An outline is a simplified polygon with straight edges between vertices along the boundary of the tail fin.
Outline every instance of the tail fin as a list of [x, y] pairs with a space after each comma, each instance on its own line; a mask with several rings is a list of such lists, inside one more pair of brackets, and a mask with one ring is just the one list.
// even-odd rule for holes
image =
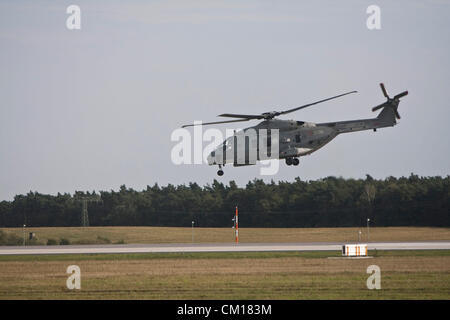
[[380, 86], [384, 95], [387, 99], [387, 101], [373, 108], [372, 107], [372, 112], [382, 108], [382, 110], [376, 118], [388, 124], [392, 125], [396, 124], [396, 119], [400, 119], [400, 116], [397, 110], [400, 102], [400, 98], [407, 95], [409, 91], [405, 91], [397, 95], [392, 98], [389, 97], [383, 83], [380, 83]]
[[398, 122], [396, 120], [396, 115], [392, 107], [387, 105], [388, 106], [384, 107], [377, 117], [377, 119], [384, 123], [388, 125], [394, 125]]

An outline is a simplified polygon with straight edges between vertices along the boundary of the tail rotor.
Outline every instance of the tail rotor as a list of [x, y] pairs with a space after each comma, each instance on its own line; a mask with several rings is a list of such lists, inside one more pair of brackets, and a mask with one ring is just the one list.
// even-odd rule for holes
[[373, 112], [378, 110], [382, 108], [389, 107], [393, 110], [397, 119], [401, 118], [397, 110], [401, 98], [407, 95], [408, 95], [408, 91], [405, 91], [401, 93], [396, 95], [392, 98], [390, 98], [387, 92], [383, 83], [379, 83], [384, 96], [387, 98], [387, 101], [373, 108], [372, 109]]

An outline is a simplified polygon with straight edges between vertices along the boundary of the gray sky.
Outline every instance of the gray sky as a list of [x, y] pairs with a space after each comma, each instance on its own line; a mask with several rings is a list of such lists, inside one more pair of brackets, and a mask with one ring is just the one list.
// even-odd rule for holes
[[[220, 113], [259, 113], [293, 107], [352, 90], [358, 93], [280, 118], [317, 122], [324, 122], [374, 117], [370, 109], [385, 100], [378, 85], [382, 81], [391, 95], [410, 90], [398, 108], [402, 118], [396, 127], [339, 136], [327, 146], [312, 155], [302, 158], [299, 167], [287, 167], [282, 163], [276, 176], [259, 176], [259, 166], [233, 168], [227, 165], [222, 181], [236, 180], [240, 186], [255, 178], [291, 181], [298, 176], [304, 179], [316, 179], [331, 175], [358, 178], [368, 173], [377, 178], [408, 175], [412, 172], [423, 176], [449, 174], [449, 117], [448, 92], [450, 81], [450, 1], [114, 1], [0, 1], [0, 200], [12, 200], [15, 195], [35, 191], [52, 194], [82, 190], [117, 190], [122, 183], [139, 191], [156, 182], [161, 185], [194, 182], [204, 185], [216, 178], [217, 167], [202, 165], [173, 165], [169, 154], [175, 143], [169, 140], [173, 130], [194, 120], [215, 121]], [[66, 9], [71, 3], [81, 7], [81, 30], [68, 30]], [[381, 30], [368, 30], [366, 9], [371, 3], [381, 7]], [[226, 128], [243, 127], [238, 124]]]

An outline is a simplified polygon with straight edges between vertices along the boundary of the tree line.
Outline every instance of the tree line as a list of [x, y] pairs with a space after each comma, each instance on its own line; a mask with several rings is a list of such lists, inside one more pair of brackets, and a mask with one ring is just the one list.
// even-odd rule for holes
[[239, 222], [241, 227], [356, 227], [365, 226], [369, 218], [371, 226], [426, 226], [449, 227], [450, 189], [450, 176], [421, 177], [412, 174], [408, 177], [390, 177], [380, 180], [374, 179], [368, 174], [365, 179], [345, 179], [341, 177], [329, 177], [312, 181], [304, 181], [298, 178], [291, 182], [266, 183], [262, 180], [256, 179], [247, 183], [246, 187], [240, 187], [233, 181], [226, 185], [216, 180], [202, 187], [195, 183], [161, 186], [156, 184], [141, 191], [137, 191], [122, 185], [118, 191], [80, 192], [51, 195], [34, 192], [15, 196], [13, 201], [0, 201], [0, 227], [20, 227], [25, 225], [32, 227], [55, 226], [80, 226], [82, 222], [82, 199], [92, 199], [97, 201], [87, 202], [89, 226], [181, 226], [190, 227], [193, 220], [196, 227], [231, 227], [236, 205], [239, 209]]

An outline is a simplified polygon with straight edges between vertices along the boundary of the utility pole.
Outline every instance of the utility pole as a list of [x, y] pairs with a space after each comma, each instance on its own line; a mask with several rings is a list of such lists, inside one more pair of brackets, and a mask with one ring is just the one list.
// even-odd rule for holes
[[90, 226], [89, 225], [88, 208], [88, 202], [102, 202], [101, 198], [98, 196], [83, 196], [75, 199], [77, 201], [81, 202], [82, 206], [81, 217], [81, 226], [86, 227]]
[[194, 243], [194, 221], [192, 221], [192, 243]]
[[80, 200], [82, 204], [81, 224], [84, 227], [88, 227], [89, 225], [88, 211], [87, 208], [88, 204], [88, 200], [89, 199], [85, 198], [81, 200]]

